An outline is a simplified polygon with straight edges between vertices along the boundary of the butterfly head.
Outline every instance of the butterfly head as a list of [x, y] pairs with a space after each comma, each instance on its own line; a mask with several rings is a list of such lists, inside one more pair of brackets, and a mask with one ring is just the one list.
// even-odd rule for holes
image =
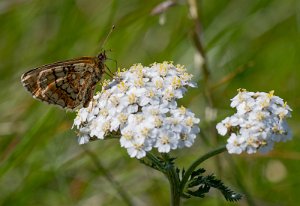
[[97, 57], [98, 58], [100, 62], [104, 62], [107, 58], [105, 51], [101, 52]]

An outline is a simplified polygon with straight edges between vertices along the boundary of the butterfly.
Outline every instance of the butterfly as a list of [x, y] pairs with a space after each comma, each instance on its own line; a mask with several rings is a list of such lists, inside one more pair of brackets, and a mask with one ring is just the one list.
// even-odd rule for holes
[[96, 85], [101, 79], [106, 70], [105, 62], [106, 58], [105, 50], [95, 57], [82, 57], [58, 62], [42, 66], [24, 73], [21, 77], [21, 81], [24, 87], [31, 93], [33, 97], [47, 103], [57, 105], [65, 109], [74, 110], [82, 107], [87, 107], [93, 95]]
[[[21, 77], [21, 81], [24, 87], [31, 93], [34, 98], [50, 104], [58, 105], [61, 108], [69, 110], [75, 110], [82, 107], [87, 107], [92, 98], [96, 85], [101, 79], [104, 73], [109, 75], [106, 71], [106, 67], [111, 74], [112, 74], [105, 64], [105, 61], [108, 59], [104, 49], [95, 57], [81, 57], [45, 65], [31, 70], [25, 73]], [[112, 31], [114, 30], [115, 26], [113, 26], [103, 42], [102, 49]]]

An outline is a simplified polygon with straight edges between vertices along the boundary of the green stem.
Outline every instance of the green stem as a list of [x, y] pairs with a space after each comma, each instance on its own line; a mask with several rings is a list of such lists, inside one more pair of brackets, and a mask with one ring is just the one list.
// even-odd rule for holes
[[170, 205], [173, 206], [179, 206], [180, 204], [180, 180], [175, 168], [174, 165], [169, 163], [170, 158], [168, 154], [162, 154], [162, 155], [165, 160], [165, 162], [167, 162], [165, 174], [169, 181], [170, 187], [170, 194], [171, 192], [170, 199]]
[[173, 164], [169, 162], [170, 158], [167, 154], [162, 154], [162, 155], [164, 162], [164, 163], [161, 162], [159, 158], [152, 154], [153, 153], [148, 152], [147, 154], [147, 158], [154, 164], [155, 164], [158, 169], [159, 167], [159, 171], [160, 171], [165, 174], [165, 175], [168, 179], [170, 186], [170, 205], [173, 206], [180, 206], [180, 180], [175, 168]]
[[170, 186], [170, 205], [173, 206], [180, 206], [180, 198], [187, 183], [193, 171], [203, 162], [211, 157], [212, 157], [227, 150], [225, 145], [222, 146], [209, 152], [202, 156], [192, 163], [192, 164], [185, 173], [180, 182], [180, 180], [175, 168], [173, 164], [169, 162], [170, 158], [166, 153], [162, 155], [164, 162], [163, 164], [159, 157], [157, 157], [153, 154], [149, 152], [147, 153], [147, 157], [158, 169], [160, 171], [164, 173], [168, 179]]
[[226, 151], [226, 146], [224, 145], [220, 147], [207, 153], [199, 158], [195, 161], [192, 164], [185, 173], [183, 177], [182, 178], [180, 185], [180, 193], [182, 194], [186, 184], [188, 181], [190, 176], [195, 169], [203, 162], [211, 157], [223, 152]]
[[176, 172], [173, 166], [165, 173], [169, 181], [170, 187], [170, 193], [171, 191], [170, 200], [170, 205], [173, 206], [179, 206], [180, 204], [180, 183]]

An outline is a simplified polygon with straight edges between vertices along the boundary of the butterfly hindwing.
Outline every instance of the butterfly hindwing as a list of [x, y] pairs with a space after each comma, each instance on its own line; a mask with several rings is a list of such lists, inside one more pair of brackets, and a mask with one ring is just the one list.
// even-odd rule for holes
[[25, 73], [21, 78], [23, 85], [33, 96], [35, 98], [48, 103], [57, 105], [64, 108], [73, 110], [81, 106], [87, 106], [93, 94], [96, 83], [101, 79], [103, 69], [98, 67], [104, 66], [95, 60], [97, 59], [93, 57], [83, 57], [77, 59], [69, 60], [43, 66]]

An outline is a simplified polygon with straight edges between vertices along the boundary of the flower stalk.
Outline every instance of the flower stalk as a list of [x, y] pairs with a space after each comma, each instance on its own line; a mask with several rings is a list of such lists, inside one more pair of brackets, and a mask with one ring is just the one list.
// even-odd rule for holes
[[174, 167], [172, 166], [167, 170], [166, 175], [167, 176], [170, 186], [170, 205], [173, 206], [179, 206], [180, 204], [180, 195], [181, 197], [180, 190], [180, 181]]
[[211, 151], [207, 153], [202, 156], [201, 156], [191, 164], [191, 165], [188, 169], [185, 174], [182, 178], [180, 185], [180, 192], [182, 193], [192, 173], [201, 163], [210, 158], [227, 150], [225, 146], [222, 146], [218, 148]]
[[222, 146], [209, 152], [200, 157], [190, 165], [188, 169], [184, 174], [180, 180], [179, 173], [179, 169], [177, 172], [177, 168], [175, 165], [173, 161], [175, 159], [170, 158], [170, 156], [166, 154], [162, 154], [162, 158], [159, 157], [149, 152], [148, 151], [147, 156], [146, 156], [151, 163], [146, 165], [151, 167], [163, 173], [167, 178], [169, 182], [170, 188], [170, 205], [173, 206], [180, 206], [181, 202], [181, 197], [184, 196], [184, 191], [191, 176], [191, 175], [200, 164], [206, 160], [212, 157], [225, 151], [226, 151], [226, 146]]

